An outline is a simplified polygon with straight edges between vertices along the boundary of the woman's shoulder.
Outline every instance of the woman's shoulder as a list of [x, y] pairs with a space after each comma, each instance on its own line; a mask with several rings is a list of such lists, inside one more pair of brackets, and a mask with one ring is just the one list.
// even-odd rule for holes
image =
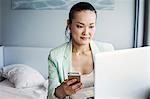
[[67, 42], [63, 43], [63, 44], [56, 47], [50, 50], [49, 54], [52, 56], [60, 56], [64, 54], [66, 48], [69, 44], [69, 42]]
[[98, 41], [95, 40], [93, 41], [96, 46], [102, 51], [110, 51], [114, 50], [114, 48], [112, 44], [110, 43]]

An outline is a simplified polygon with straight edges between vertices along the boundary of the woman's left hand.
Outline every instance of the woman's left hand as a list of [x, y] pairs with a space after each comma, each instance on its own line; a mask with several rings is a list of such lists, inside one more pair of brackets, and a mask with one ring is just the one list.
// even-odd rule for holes
[[83, 86], [81, 82], [77, 83], [76, 84], [77, 79], [72, 79], [70, 80], [69, 79], [65, 80], [63, 83], [62, 82], [60, 86], [56, 88], [55, 93], [55, 95], [59, 97], [60, 98], [61, 96], [61, 98], [66, 96], [70, 96], [74, 94], [82, 88]]

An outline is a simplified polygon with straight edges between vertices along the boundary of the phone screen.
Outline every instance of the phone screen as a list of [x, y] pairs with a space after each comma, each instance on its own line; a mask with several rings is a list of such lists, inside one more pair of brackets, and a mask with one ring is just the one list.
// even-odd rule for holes
[[77, 72], [69, 72], [68, 74], [68, 78], [69, 80], [73, 79], [77, 79], [77, 82], [76, 83], [80, 82], [80, 74]]

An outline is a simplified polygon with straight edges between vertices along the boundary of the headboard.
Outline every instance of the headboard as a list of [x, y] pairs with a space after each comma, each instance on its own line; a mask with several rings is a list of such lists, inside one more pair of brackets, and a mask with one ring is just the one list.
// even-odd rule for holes
[[4, 47], [4, 64], [5, 66], [11, 64], [25, 64], [29, 65], [37, 70], [46, 78], [48, 77], [48, 58], [49, 50], [50, 52], [51, 48], [45, 48], [29, 47]]
[[3, 46], [0, 46], [0, 66], [1, 68], [4, 64], [3, 63]]

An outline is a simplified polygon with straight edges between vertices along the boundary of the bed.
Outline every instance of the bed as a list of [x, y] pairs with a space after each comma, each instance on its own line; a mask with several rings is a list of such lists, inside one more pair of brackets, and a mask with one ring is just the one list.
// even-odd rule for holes
[[12, 47], [6, 46], [8, 47], [3, 47], [3, 57], [4, 63], [2, 68], [0, 68], [0, 99], [46, 99], [47, 94], [47, 90], [48, 80], [47, 81], [48, 75], [48, 65], [47, 60], [49, 52], [52, 49], [50, 48], [46, 48], [28, 47]]

